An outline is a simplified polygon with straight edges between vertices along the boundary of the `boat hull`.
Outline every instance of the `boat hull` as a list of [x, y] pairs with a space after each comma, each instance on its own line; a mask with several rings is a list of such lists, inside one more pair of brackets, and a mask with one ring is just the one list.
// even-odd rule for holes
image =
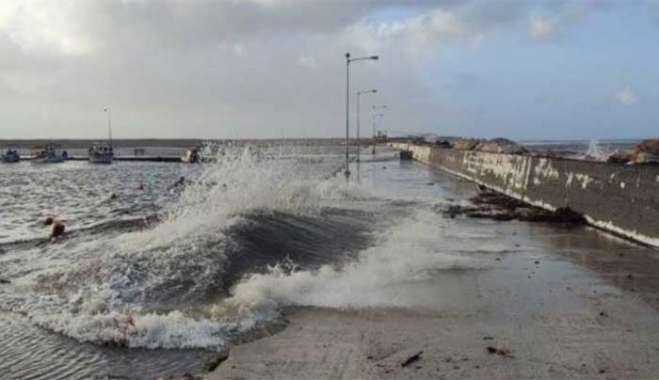
[[7, 163], [17, 163], [20, 161], [20, 157], [19, 156], [7, 155], [3, 155], [1, 159], [2, 162]]
[[105, 155], [93, 154], [89, 156], [89, 163], [94, 164], [111, 164], [113, 159], [113, 155]]
[[66, 160], [63, 157], [59, 156], [57, 157], [44, 157], [46, 158], [41, 157], [32, 159], [32, 163], [37, 164], [49, 164], [58, 163], [62, 163]]

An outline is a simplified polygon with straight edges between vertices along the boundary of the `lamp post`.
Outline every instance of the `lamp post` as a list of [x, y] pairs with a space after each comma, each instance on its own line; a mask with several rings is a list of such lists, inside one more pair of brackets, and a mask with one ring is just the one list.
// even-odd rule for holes
[[344, 175], [345, 173], [346, 178], [350, 176], [349, 165], [349, 114], [350, 74], [350, 64], [351, 62], [367, 60], [377, 60], [380, 58], [377, 56], [371, 56], [355, 58], [350, 58], [350, 53], [345, 53], [346, 61], [346, 130], [345, 151], [346, 165]]
[[112, 150], [112, 138], [111, 119], [111, 110], [109, 107], [105, 107], [107, 108], [104, 108], [104, 112], [107, 113], [108, 121], [108, 135], [110, 147]]
[[357, 91], [356, 118], [356, 125], [357, 153], [357, 162], [361, 161], [360, 160], [360, 96], [363, 94], [373, 93], [373, 94], [377, 93], [377, 89], [371, 89], [367, 90]]
[[372, 152], [373, 156], [375, 154], [376, 138], [376, 127], [375, 129], [376, 121], [376, 117], [379, 117], [385, 115], [382, 113], [375, 114], [377, 110], [387, 110], [389, 106], [385, 105], [373, 105], [372, 108], [372, 137], [373, 141]]

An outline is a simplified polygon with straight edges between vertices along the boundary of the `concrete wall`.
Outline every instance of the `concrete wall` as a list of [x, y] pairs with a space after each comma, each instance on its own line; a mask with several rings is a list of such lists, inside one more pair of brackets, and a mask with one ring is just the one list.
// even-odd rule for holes
[[585, 216], [592, 225], [649, 245], [659, 246], [659, 167], [617, 164], [561, 159], [455, 150], [405, 144], [391, 144], [394, 148], [412, 151], [415, 159], [451, 173], [460, 176], [539, 207], [552, 210], [563, 207], [567, 207]]

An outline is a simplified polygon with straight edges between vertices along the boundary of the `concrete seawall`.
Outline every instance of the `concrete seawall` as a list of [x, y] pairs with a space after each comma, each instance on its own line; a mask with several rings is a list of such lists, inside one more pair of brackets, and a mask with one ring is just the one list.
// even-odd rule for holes
[[583, 215], [591, 225], [646, 244], [659, 247], [659, 167], [653, 166], [616, 164], [553, 158], [465, 151], [402, 143], [390, 143], [395, 149], [412, 151], [414, 159], [475, 182], [533, 205], [552, 210], [567, 207]]

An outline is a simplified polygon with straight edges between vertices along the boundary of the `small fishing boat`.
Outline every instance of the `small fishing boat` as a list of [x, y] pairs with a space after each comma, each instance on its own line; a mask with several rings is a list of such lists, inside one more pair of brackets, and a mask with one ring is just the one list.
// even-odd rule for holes
[[15, 163], [20, 161], [20, 155], [19, 155], [17, 150], [8, 149], [1, 157], [2, 162], [9, 163]]
[[113, 160], [114, 155], [112, 139], [112, 135], [111, 112], [110, 108], [104, 108], [104, 112], [106, 112], [108, 117], [107, 121], [108, 135], [108, 139], [107, 143], [96, 143], [91, 146], [88, 150], [88, 157], [89, 163], [94, 164], [111, 164]]
[[90, 147], [88, 151], [89, 163], [96, 164], [111, 164], [114, 156], [112, 144], [95, 144]]
[[199, 148], [195, 147], [194, 148], [188, 149], [185, 154], [185, 155], [181, 157], [181, 161], [185, 163], [199, 163], [200, 161], [200, 157]]
[[51, 143], [44, 146], [39, 146], [33, 147], [32, 154], [32, 163], [60, 163], [65, 161], [68, 157], [67, 151], [61, 151], [57, 145]]

